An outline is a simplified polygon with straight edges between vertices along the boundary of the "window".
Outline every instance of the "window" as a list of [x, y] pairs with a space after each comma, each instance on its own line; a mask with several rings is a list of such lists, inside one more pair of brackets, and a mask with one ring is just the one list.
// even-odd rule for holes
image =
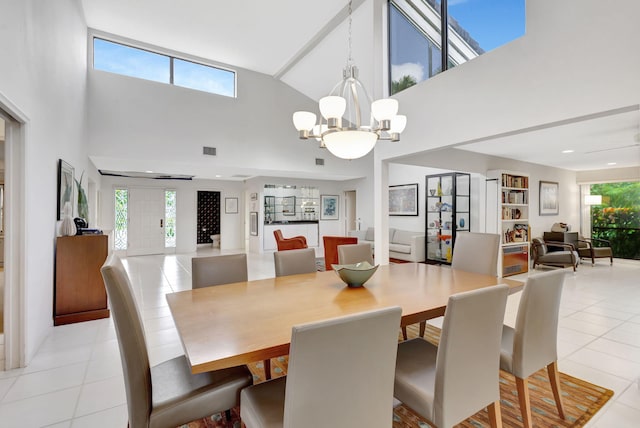
[[[524, 0], [496, 0], [492, 1], [478, 0], [394, 0], [389, 2], [389, 39], [390, 87], [391, 95], [429, 78], [442, 71], [454, 67], [511, 41], [523, 35], [525, 26]], [[447, 20], [446, 31], [441, 31], [444, 16]], [[446, 65], [443, 70], [442, 63]], [[443, 52], [442, 46], [446, 47]]]
[[193, 62], [158, 53], [153, 52], [94, 37], [93, 42], [93, 68], [99, 70], [169, 84], [231, 97], [235, 97], [235, 72]]
[[165, 193], [165, 248], [176, 248], [176, 190], [166, 190]]
[[114, 244], [116, 250], [126, 250], [128, 247], [127, 231], [128, 225], [128, 189], [115, 189], [115, 199]]

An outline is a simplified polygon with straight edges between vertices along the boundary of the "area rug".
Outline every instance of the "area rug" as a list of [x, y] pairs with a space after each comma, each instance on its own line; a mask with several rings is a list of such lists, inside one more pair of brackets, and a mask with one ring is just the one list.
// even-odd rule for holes
[[[566, 421], [559, 418], [546, 371], [544, 368], [529, 379], [530, 396], [532, 408], [533, 427], [570, 427], [575, 428], [584, 426], [593, 416], [613, 395], [612, 391], [560, 372], [561, 385]], [[506, 372], [500, 371], [500, 384], [501, 406], [503, 427], [519, 428], [523, 426], [518, 401], [514, 377]], [[239, 407], [231, 410], [231, 421], [227, 421], [223, 413], [207, 418], [191, 422], [181, 428], [240, 428]], [[430, 426], [409, 408], [400, 404], [393, 412], [393, 428], [426, 428]], [[489, 428], [488, 413], [484, 409], [455, 427], [464, 428]], [[272, 377], [278, 377], [286, 374], [288, 357], [272, 358]], [[254, 383], [262, 382], [264, 377], [263, 366], [261, 362], [248, 366], [254, 377]], [[428, 324], [426, 329], [425, 338], [433, 343], [438, 344], [440, 329]], [[408, 327], [408, 338], [417, 337], [418, 327], [413, 325]]]
[[317, 271], [325, 271], [325, 262], [324, 257], [320, 257], [315, 259], [315, 263], [316, 265]]

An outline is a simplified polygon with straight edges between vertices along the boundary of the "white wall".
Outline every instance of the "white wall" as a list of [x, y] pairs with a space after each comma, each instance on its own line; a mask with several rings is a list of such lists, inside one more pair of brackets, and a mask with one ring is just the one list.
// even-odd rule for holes
[[400, 144], [377, 145], [376, 149], [382, 158], [386, 159], [534, 126], [640, 103], [640, 57], [637, 53], [637, 42], [640, 38], [640, 26], [636, 24], [640, 12], [640, 2], [629, 0], [615, 2], [615, 6], [608, 7], [600, 0], [526, 1], [526, 33], [523, 37], [425, 81], [394, 96], [399, 100], [402, 111], [409, 119]]
[[[425, 232], [425, 228], [426, 206], [425, 205], [426, 186], [425, 179], [427, 175], [440, 174], [454, 171], [461, 172], [469, 172], [458, 167], [454, 170], [393, 163], [389, 163], [389, 186], [407, 184], [418, 183], [418, 216], [389, 216], [389, 227], [405, 230]], [[472, 173], [470, 185], [470, 215], [471, 231], [478, 232], [484, 231], [485, 192], [484, 179], [484, 175]]]
[[[573, 230], [579, 230], [580, 212], [579, 187], [576, 183], [576, 172], [524, 162], [514, 161], [509, 159], [494, 157], [456, 149], [446, 149], [432, 152], [423, 156], [413, 156], [403, 162], [434, 165], [440, 168], [477, 173], [484, 176], [488, 170], [507, 170], [529, 174], [530, 201], [529, 220], [532, 231], [532, 237], [542, 236], [544, 231], [549, 231], [554, 222], [562, 222], [570, 224]], [[552, 216], [539, 216], [539, 180], [559, 182], [559, 214]]]
[[[114, 188], [139, 187], [171, 189], [176, 190], [177, 217], [176, 230], [176, 253], [188, 253], [196, 251], [197, 247], [197, 191], [221, 191], [221, 249], [243, 249], [245, 244], [244, 239], [244, 183], [237, 181], [198, 180], [160, 180], [103, 176], [102, 180], [101, 199], [101, 221], [99, 227], [111, 231], [114, 227]], [[238, 214], [224, 214], [224, 200], [229, 197], [238, 197]]]
[[[640, 180], [640, 167], [631, 167], [629, 168], [619, 168], [598, 170], [586, 171], [581, 171], [577, 172], [577, 184], [586, 184], [610, 182], [624, 182], [626, 181], [631, 182]], [[640, 148], [638, 151], [638, 155], [640, 158]]]
[[[293, 111], [302, 110], [317, 111], [317, 104], [285, 84], [266, 75], [237, 68], [237, 99], [89, 69], [89, 105], [90, 151], [92, 159], [103, 169], [124, 170], [152, 170], [164, 173], [195, 174], [197, 178], [210, 177], [217, 173], [224, 176], [230, 173], [252, 176], [267, 176], [321, 178], [331, 176], [337, 179], [363, 178], [372, 167], [372, 155], [354, 161], [341, 160], [320, 147], [315, 139], [304, 141], [299, 139], [291, 119]], [[202, 156], [202, 146], [217, 147], [217, 156]], [[316, 166], [315, 158], [324, 158], [325, 166]]]
[[0, 92], [29, 118], [26, 127], [24, 185], [25, 242], [24, 255], [24, 298], [27, 303], [24, 317], [25, 357], [28, 362], [52, 326], [54, 249], [56, 232], [56, 183], [58, 158], [62, 158], [74, 167], [78, 179], [81, 171], [90, 169], [85, 143], [87, 139], [85, 123], [86, 101], [86, 28], [81, 6], [77, 0], [46, 2], [33, 0], [15, 1], [2, 0], [0, 8]]

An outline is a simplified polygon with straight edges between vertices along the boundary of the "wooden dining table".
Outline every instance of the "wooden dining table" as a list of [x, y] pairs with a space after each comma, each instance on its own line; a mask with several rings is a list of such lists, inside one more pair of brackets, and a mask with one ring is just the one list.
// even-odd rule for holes
[[175, 324], [193, 373], [199, 373], [251, 363], [288, 354], [289, 350], [292, 326], [390, 306], [402, 307], [401, 325], [405, 326], [444, 315], [449, 296], [457, 293], [499, 284], [507, 284], [513, 292], [524, 286], [522, 282], [438, 266], [418, 263], [382, 265], [363, 287], [350, 288], [332, 271], [287, 276], [227, 284], [171, 293], [166, 296]]

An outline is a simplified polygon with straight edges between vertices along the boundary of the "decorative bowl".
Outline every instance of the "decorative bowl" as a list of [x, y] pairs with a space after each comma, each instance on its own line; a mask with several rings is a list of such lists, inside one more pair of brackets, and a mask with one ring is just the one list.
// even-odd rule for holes
[[376, 271], [379, 265], [372, 266], [366, 261], [365, 261], [354, 264], [348, 264], [344, 265], [334, 264], [331, 265], [333, 269], [341, 279], [344, 282], [351, 288], [361, 287]]

